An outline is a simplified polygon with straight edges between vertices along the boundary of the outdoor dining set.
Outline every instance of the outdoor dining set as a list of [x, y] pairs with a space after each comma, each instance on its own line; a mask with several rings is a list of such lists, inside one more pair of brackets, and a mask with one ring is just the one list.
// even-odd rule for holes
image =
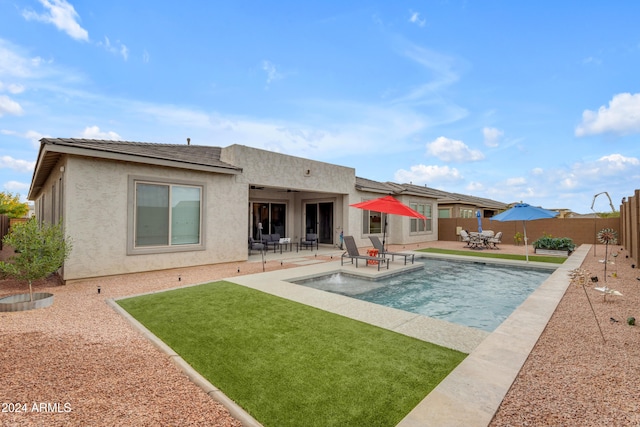
[[497, 245], [501, 243], [502, 232], [495, 233], [490, 230], [484, 230], [481, 232], [468, 232], [465, 230], [460, 230], [460, 236], [462, 241], [466, 243], [465, 247], [478, 250], [487, 249], [499, 249]]

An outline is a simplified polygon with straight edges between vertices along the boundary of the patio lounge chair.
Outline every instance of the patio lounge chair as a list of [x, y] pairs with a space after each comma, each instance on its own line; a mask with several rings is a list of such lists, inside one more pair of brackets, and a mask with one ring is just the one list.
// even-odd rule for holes
[[384, 246], [380, 240], [377, 236], [369, 236], [369, 240], [370, 239], [375, 249], [377, 249], [380, 256], [386, 256], [391, 255], [391, 260], [394, 261], [394, 256], [404, 257], [404, 264], [407, 265], [407, 259], [410, 258], [413, 265], [415, 254], [411, 253], [392, 252], [385, 250]]
[[365, 255], [360, 255], [356, 244], [353, 236], [344, 236], [344, 242], [346, 246], [347, 252], [343, 253], [341, 257], [341, 265], [343, 265], [345, 258], [351, 259], [352, 265], [355, 258], [356, 262], [356, 268], [358, 268], [358, 260], [362, 260], [367, 261], [364, 265], [368, 265], [369, 261], [377, 263], [379, 272], [381, 264], [385, 263], [388, 270], [389, 266], [388, 259], [384, 257], [377, 257]]

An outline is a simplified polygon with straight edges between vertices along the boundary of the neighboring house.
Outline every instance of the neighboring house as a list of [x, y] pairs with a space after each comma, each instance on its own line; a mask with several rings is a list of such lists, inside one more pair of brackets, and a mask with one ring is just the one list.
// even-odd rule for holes
[[427, 222], [392, 215], [388, 217], [387, 243], [399, 244], [437, 240], [437, 221], [438, 197], [411, 186], [383, 183], [356, 178], [355, 169], [238, 145], [223, 147], [96, 140], [43, 138], [28, 197], [35, 202], [35, 213], [39, 221], [53, 222], [62, 221], [65, 231], [72, 241], [73, 251], [61, 270], [63, 280], [68, 280], [246, 260], [248, 236], [258, 237], [260, 223], [264, 234], [277, 233], [298, 242], [307, 233], [318, 233], [320, 245], [338, 245], [341, 230], [346, 235], [353, 235], [360, 246], [370, 246], [368, 235], [382, 235], [384, 215], [352, 208], [350, 204], [390, 194], [429, 217]]

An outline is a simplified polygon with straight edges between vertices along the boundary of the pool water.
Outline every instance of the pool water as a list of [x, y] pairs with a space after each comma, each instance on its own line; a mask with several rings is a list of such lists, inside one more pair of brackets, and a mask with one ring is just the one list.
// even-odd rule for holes
[[298, 284], [371, 302], [491, 332], [501, 324], [533, 291], [549, 277], [553, 270], [480, 263], [429, 259], [419, 261], [424, 263], [424, 270], [419, 270], [373, 281], [339, 273], [298, 282]]

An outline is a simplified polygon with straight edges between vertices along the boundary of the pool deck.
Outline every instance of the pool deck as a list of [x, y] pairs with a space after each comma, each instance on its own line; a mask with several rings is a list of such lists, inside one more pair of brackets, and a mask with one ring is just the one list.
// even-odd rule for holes
[[[225, 280], [416, 338], [468, 353], [464, 361], [454, 370], [399, 423], [398, 427], [448, 426], [485, 427], [489, 425], [495, 413], [543, 331], [570, 283], [569, 272], [580, 267], [592, 245], [582, 245], [562, 264], [553, 264], [502, 260], [472, 257], [462, 257], [474, 262], [509, 264], [556, 269], [549, 278], [535, 291], [492, 333], [335, 294], [295, 284], [290, 282], [340, 272], [373, 278], [391, 274], [398, 274], [417, 267], [409, 264], [405, 266], [400, 259], [390, 263], [389, 269], [383, 268], [378, 272], [377, 267], [346, 263], [342, 267], [340, 261], [321, 262], [302, 256], [298, 259], [289, 257], [285, 261], [302, 267], [229, 278]], [[210, 395], [227, 406], [233, 415], [247, 426], [261, 425], [197, 373], [176, 354], [115, 304], [111, 304], [170, 356], [178, 366]], [[420, 257], [449, 258], [445, 255], [416, 253]]]
[[[391, 262], [389, 270], [383, 269], [378, 272], [376, 267], [346, 264], [341, 267], [339, 261], [305, 266], [302, 270], [297, 268], [231, 278], [227, 280], [249, 287], [430, 342], [469, 353], [468, 357], [453, 371], [399, 423], [397, 427], [449, 426], [486, 427], [490, 422], [564, 294], [570, 282], [569, 273], [581, 265], [591, 246], [582, 244], [563, 264], [552, 266], [556, 269], [547, 280], [522, 303], [494, 332], [490, 333], [411, 313], [366, 302], [290, 283], [287, 280], [301, 279], [339, 272], [377, 277], [381, 275], [401, 273], [406, 268], [401, 261]], [[470, 261], [508, 263], [521, 266], [524, 262], [468, 257]], [[548, 268], [550, 264], [530, 262], [526, 266]]]

